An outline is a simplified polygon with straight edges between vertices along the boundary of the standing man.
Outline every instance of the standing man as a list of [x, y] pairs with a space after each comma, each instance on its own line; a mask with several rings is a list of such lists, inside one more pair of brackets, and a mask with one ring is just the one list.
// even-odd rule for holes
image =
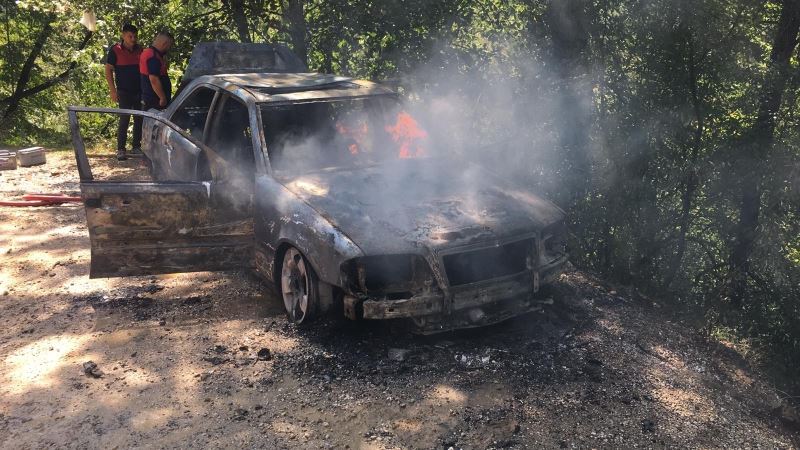
[[143, 51], [139, 60], [139, 69], [142, 97], [143, 110], [147, 110], [153, 108], [161, 110], [165, 108], [171, 98], [171, 83], [167, 73], [168, 64], [164, 58], [174, 41], [173, 35], [166, 31], [162, 31], [157, 34], [152, 45]]
[[[139, 62], [142, 49], [137, 43], [137, 27], [127, 23], [122, 26], [121, 41], [110, 48], [106, 56], [105, 65], [105, 75], [108, 85], [111, 99], [122, 109], [140, 109], [140, 95]], [[126, 144], [130, 115], [120, 115], [117, 133], [117, 160], [126, 160]], [[134, 117], [132, 153], [140, 152], [142, 129], [142, 117]]]

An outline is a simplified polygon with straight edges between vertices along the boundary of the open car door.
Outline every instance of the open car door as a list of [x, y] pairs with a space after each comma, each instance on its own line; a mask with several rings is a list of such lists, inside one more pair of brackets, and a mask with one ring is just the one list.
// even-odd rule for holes
[[80, 176], [80, 184], [91, 243], [90, 278], [184, 272], [229, 270], [251, 266], [254, 240], [252, 213], [248, 208], [236, 208], [211, 180], [185, 181], [98, 181], [93, 178], [78, 120], [78, 113], [101, 113], [137, 115], [155, 120], [170, 128], [174, 139], [183, 140], [179, 144], [185, 148], [195, 148], [199, 159], [211, 151], [203, 144], [159, 115], [144, 111], [101, 108], [69, 107], [68, 111], [71, 133]]

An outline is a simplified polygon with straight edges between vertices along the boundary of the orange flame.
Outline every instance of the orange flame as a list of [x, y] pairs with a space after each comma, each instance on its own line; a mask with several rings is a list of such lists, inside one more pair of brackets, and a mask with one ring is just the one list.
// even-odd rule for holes
[[411, 115], [405, 112], [399, 112], [395, 125], [388, 125], [384, 128], [391, 136], [394, 141], [400, 145], [398, 157], [402, 159], [420, 157], [424, 156], [426, 152], [420, 141], [425, 139], [429, 136], [426, 131], [422, 129]]
[[340, 122], [335, 123], [335, 127], [338, 133], [347, 138], [351, 139], [353, 142], [348, 147], [349, 152], [353, 155], [357, 155], [360, 151], [360, 146], [362, 146], [368, 133], [368, 127], [366, 121], [362, 121], [354, 127], [350, 127], [346, 126]]

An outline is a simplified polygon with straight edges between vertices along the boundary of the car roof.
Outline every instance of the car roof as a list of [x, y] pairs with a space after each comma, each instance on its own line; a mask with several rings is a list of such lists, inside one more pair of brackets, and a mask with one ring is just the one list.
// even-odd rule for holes
[[201, 83], [206, 83], [218, 86], [224, 89], [245, 89], [252, 95], [257, 103], [307, 101], [337, 98], [395, 94], [394, 90], [370, 81], [328, 74], [310, 73], [249, 73], [235, 74], [203, 75], [194, 81]]
[[181, 84], [187, 84], [192, 80], [204, 75], [211, 75], [233, 73], [262, 73], [266, 72], [279, 73], [295, 73], [308, 71], [306, 64], [295, 55], [286, 45], [278, 43], [249, 43], [227, 42], [198, 42], [193, 49], [182, 78]]

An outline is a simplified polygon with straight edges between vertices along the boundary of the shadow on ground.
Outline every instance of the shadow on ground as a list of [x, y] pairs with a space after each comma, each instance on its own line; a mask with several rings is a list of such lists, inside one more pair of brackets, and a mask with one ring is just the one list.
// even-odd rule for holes
[[[610, 287], [579, 270], [567, 273], [552, 291], [553, 306], [491, 327], [421, 337], [386, 322], [355, 323], [333, 317], [300, 330], [286, 322], [279, 299], [248, 273], [205, 273], [103, 280], [88, 280], [89, 251], [82, 208], [56, 207], [24, 211], [0, 210], [0, 312], [7, 323], [0, 333], [0, 446], [8, 448], [75, 447], [85, 448], [144, 447], [378, 448], [781, 447], [798, 446], [797, 435], [773, 416], [774, 392], [736, 353], [708, 341], [645, 299]], [[55, 158], [44, 167], [19, 175], [20, 183], [76, 188], [67, 170], [70, 160]], [[0, 191], [6, 194], [29, 189], [5, 186]], [[95, 371], [83, 369], [89, 360], [97, 366]]]

